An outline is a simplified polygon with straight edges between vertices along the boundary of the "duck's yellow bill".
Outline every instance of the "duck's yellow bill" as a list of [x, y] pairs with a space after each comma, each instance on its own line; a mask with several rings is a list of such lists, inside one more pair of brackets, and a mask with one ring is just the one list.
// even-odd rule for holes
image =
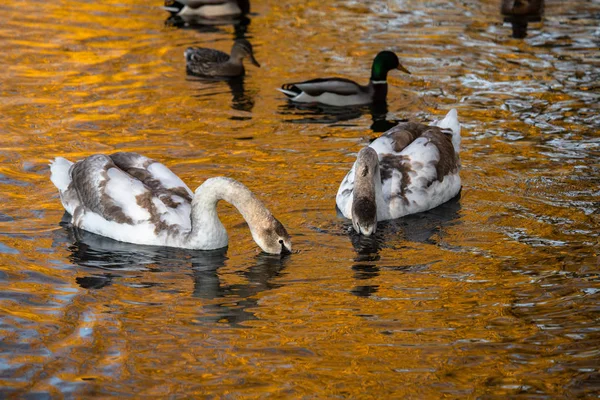
[[407, 70], [404, 66], [400, 65], [396, 68], [399, 70], [408, 74], [411, 74], [410, 71]]

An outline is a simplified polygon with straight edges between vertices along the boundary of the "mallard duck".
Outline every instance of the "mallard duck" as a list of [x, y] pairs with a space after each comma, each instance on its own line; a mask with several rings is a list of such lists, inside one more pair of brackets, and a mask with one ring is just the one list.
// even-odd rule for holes
[[372, 65], [370, 81], [365, 87], [351, 80], [340, 78], [320, 78], [302, 82], [284, 84], [279, 90], [285, 94], [293, 102], [318, 103], [335, 106], [348, 106], [369, 104], [375, 102], [385, 102], [388, 88], [387, 81], [387, 73], [394, 68], [407, 73], [411, 73], [401, 65], [396, 54], [390, 51], [381, 51], [375, 58]]
[[163, 8], [174, 16], [185, 17], [196, 17], [209, 19], [214, 18], [231, 18], [243, 15], [249, 12], [249, 0], [165, 0]]
[[375, 232], [377, 221], [388, 220], [432, 209], [456, 196], [461, 190], [459, 150], [460, 142], [460, 128], [456, 110], [451, 110], [442, 121], [436, 122], [429, 126], [423, 124], [407, 122], [399, 124], [385, 133], [359, 152], [355, 163], [341, 183], [336, 198], [336, 206], [346, 218], [351, 219], [356, 232], [368, 236]]
[[219, 200], [224, 200], [235, 206], [247, 222], [253, 238], [260, 248], [268, 253], [279, 254], [291, 251], [291, 240], [285, 228], [246, 186], [230, 178], [218, 177], [208, 179], [193, 193], [182, 180], [162, 164], [136, 153], [122, 152], [110, 155], [96, 154], [74, 163], [58, 156], [50, 165], [52, 182], [58, 188], [62, 204], [71, 217], [72, 225], [93, 233], [123, 242], [201, 250], [219, 249], [228, 246], [228, 234], [218, 217], [216, 207]]
[[195, 75], [211, 77], [227, 77], [240, 76], [245, 74], [245, 70], [243, 64], [243, 59], [249, 56], [251, 63], [260, 68], [260, 65], [253, 55], [252, 45], [245, 39], [239, 39], [234, 42], [231, 52], [231, 56], [221, 51], [215, 49], [191, 47], [187, 48], [184, 53], [188, 73]]

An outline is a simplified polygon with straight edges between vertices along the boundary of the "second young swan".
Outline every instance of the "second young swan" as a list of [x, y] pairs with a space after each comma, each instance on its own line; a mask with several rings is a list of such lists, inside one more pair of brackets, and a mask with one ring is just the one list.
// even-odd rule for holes
[[337, 206], [344, 216], [352, 220], [355, 231], [368, 236], [375, 232], [377, 221], [393, 219], [431, 209], [455, 197], [461, 190], [459, 150], [460, 144], [460, 128], [456, 110], [451, 110], [442, 121], [436, 122], [431, 126], [409, 122], [400, 124], [385, 133], [359, 152], [355, 163], [340, 185], [336, 198]]
[[74, 163], [58, 156], [51, 164], [51, 180], [58, 189], [63, 206], [72, 217], [71, 221], [73, 225], [90, 232], [120, 241], [138, 244], [176, 247], [189, 249], [208, 250], [222, 248], [228, 246], [228, 235], [217, 214], [217, 203], [222, 199], [235, 206], [247, 222], [253, 238], [260, 248], [266, 252], [275, 254], [291, 252], [291, 239], [284, 227], [246, 186], [230, 178], [218, 177], [208, 179], [193, 193], [180, 178], [162, 164], [136, 153], [121, 152], [110, 155], [96, 154]]

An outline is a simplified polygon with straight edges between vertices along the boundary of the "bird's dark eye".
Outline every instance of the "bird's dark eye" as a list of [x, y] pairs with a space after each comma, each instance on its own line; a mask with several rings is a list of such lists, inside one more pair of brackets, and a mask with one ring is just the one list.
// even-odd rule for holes
[[279, 241], [280, 244], [283, 244], [284, 242], [281, 238]]

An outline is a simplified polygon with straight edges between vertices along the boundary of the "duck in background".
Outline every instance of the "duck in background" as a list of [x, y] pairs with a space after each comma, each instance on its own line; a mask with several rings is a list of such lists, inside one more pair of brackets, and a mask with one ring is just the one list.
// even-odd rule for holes
[[188, 74], [205, 77], [233, 77], [242, 76], [246, 73], [243, 64], [243, 59], [248, 57], [254, 66], [260, 67], [260, 65], [254, 56], [252, 45], [245, 39], [239, 39], [234, 42], [230, 55], [218, 50], [206, 48], [190, 47], [185, 50], [184, 54], [186, 62], [186, 67]]
[[78, 228], [119, 241], [144, 245], [163, 246], [199, 250], [212, 250], [228, 247], [228, 235], [217, 214], [217, 204], [221, 199], [231, 203], [242, 215], [248, 224], [253, 238], [260, 248], [267, 253], [282, 254], [291, 252], [291, 239], [284, 227], [246, 186], [230, 178], [218, 177], [208, 179], [193, 193], [181, 179], [162, 164], [136, 153], [122, 152], [110, 155], [96, 154], [75, 163], [59, 156], [50, 164], [51, 180], [58, 190], [63, 207], [71, 216], [71, 224]]
[[502, 0], [501, 9], [501, 13], [504, 17], [504, 22], [510, 22], [512, 26], [512, 37], [517, 38], [525, 38], [527, 35], [528, 22], [539, 22], [544, 12], [544, 0]]
[[164, 9], [170, 13], [170, 15], [165, 22], [165, 26], [171, 26], [179, 28], [213, 32], [218, 30], [214, 26], [227, 25], [233, 25], [236, 40], [245, 37], [250, 20], [248, 16], [250, 9], [249, 0], [165, 0]]
[[205, 19], [234, 18], [242, 16], [249, 13], [250, 7], [249, 0], [165, 0], [163, 8], [173, 16], [184, 17], [197, 17]]
[[442, 121], [434, 122], [431, 126], [410, 122], [400, 123], [364, 148], [358, 153], [357, 160], [340, 185], [336, 198], [336, 205], [345, 218], [351, 219], [354, 229], [360, 234], [370, 236], [376, 231], [377, 221], [394, 219], [407, 215], [429, 210], [442, 204], [456, 196], [461, 190], [459, 149], [460, 145], [460, 127], [456, 110], [451, 110]]
[[388, 72], [394, 69], [410, 74], [408, 70], [401, 65], [396, 54], [390, 51], [381, 51], [373, 60], [369, 84], [363, 86], [351, 80], [342, 78], [320, 78], [302, 82], [284, 84], [279, 90], [285, 94], [290, 101], [305, 103], [319, 103], [334, 106], [351, 106], [385, 102], [388, 90], [387, 79]]

